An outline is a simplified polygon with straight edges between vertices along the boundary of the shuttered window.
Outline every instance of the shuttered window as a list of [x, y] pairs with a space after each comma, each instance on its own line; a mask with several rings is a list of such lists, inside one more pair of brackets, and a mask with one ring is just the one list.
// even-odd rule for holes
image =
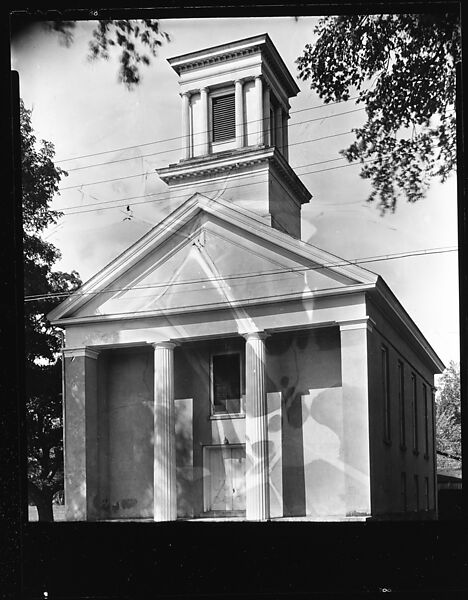
[[217, 142], [227, 140], [235, 137], [235, 98], [234, 94], [231, 94], [212, 98], [212, 106], [213, 142]]

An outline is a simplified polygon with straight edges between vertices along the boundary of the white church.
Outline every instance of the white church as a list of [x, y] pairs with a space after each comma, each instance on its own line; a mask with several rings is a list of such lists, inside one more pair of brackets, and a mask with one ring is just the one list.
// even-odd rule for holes
[[169, 64], [179, 77], [182, 111], [183, 155], [180, 161], [157, 172], [172, 197], [181, 205], [51, 312], [48, 320], [65, 330], [64, 434], [66, 519], [75, 521], [116, 520], [168, 521], [177, 519], [361, 521], [369, 519], [434, 519], [437, 513], [434, 431], [434, 375], [445, 369], [440, 359], [380, 276], [301, 241], [301, 208], [312, 197], [288, 163], [289, 99], [299, 94], [298, 86], [266, 33], [172, 58]]

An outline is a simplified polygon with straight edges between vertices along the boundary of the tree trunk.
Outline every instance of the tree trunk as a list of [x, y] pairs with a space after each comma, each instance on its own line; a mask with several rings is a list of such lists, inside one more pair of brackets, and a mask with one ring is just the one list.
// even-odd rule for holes
[[36, 499], [36, 505], [38, 513], [38, 521], [54, 522], [53, 514], [52, 495], [48, 493], [42, 493], [40, 498]]
[[53, 513], [52, 501], [53, 497], [53, 491], [49, 489], [40, 489], [30, 481], [28, 483], [29, 498], [36, 506], [38, 513], [38, 521], [54, 522]]

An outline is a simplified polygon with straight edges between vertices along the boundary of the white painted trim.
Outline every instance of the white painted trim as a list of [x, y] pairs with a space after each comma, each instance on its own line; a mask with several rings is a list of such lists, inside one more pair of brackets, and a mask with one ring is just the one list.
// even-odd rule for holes
[[[196, 193], [149, 232], [105, 267], [68, 298], [48, 314], [48, 319], [56, 324], [68, 313], [76, 310], [90, 299], [90, 294], [105, 290], [111, 283], [177, 231], [202, 210], [217, 219], [238, 227], [274, 245], [318, 265], [333, 262], [344, 262], [341, 258], [312, 246], [285, 233], [279, 231], [266, 224], [261, 218], [250, 211], [221, 199], [213, 200]], [[378, 276], [356, 265], [329, 267], [330, 271], [364, 283], [375, 283]]]
[[337, 323], [339, 326], [341, 331], [360, 329], [366, 328], [369, 332], [373, 332], [373, 326], [375, 326], [375, 321], [371, 317], [367, 316], [361, 319], [357, 319], [346, 321], [338, 321]]
[[235, 307], [243, 307], [255, 305], [270, 304], [297, 300], [304, 301], [322, 297], [343, 295], [347, 295], [359, 292], [363, 292], [374, 289], [374, 284], [357, 284], [359, 285], [348, 286], [344, 288], [333, 288], [322, 290], [318, 290], [288, 294], [284, 294], [276, 297], [261, 297], [228, 302], [218, 302], [210, 304], [206, 304], [195, 305], [188, 307], [180, 307], [173, 309], [165, 309], [146, 311], [141, 311], [130, 315], [123, 313], [117, 313], [110, 315], [100, 315], [84, 317], [71, 317], [51, 320], [51, 324], [59, 324], [63, 326], [95, 322], [110, 322], [120, 320], [129, 320], [172, 315], [181, 314], [186, 315], [191, 313], [206, 312], [214, 310], [230, 310]]
[[80, 348], [63, 348], [63, 354], [65, 358], [86, 357], [86, 358], [97, 359], [101, 351], [87, 347], [82, 347]]

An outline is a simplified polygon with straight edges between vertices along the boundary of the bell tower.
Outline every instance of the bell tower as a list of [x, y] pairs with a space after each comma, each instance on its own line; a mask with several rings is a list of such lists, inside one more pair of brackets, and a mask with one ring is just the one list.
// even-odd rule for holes
[[268, 35], [264, 34], [172, 58], [168, 62], [179, 76], [182, 116], [182, 157], [179, 162], [158, 170], [158, 175], [168, 186], [173, 197], [200, 192], [212, 198], [220, 197], [258, 213], [273, 227], [300, 238], [300, 217], [301, 205], [310, 201], [311, 195], [288, 164], [288, 139], [289, 99], [297, 95], [299, 89]]

